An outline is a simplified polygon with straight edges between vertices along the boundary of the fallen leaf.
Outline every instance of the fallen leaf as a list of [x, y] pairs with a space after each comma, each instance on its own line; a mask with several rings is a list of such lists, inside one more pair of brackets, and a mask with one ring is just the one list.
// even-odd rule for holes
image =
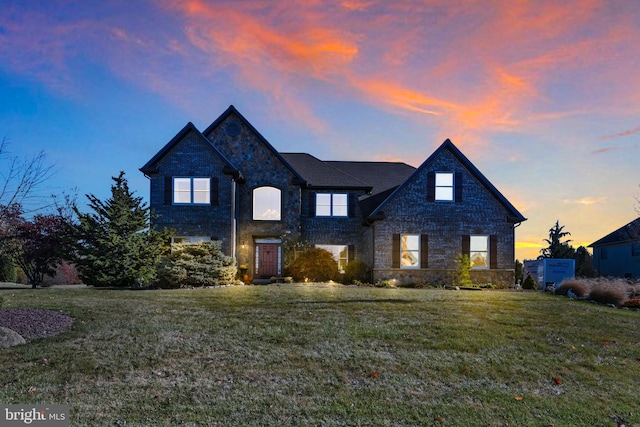
[[523, 397], [518, 395], [516, 395], [515, 398], [515, 400], [520, 401], [524, 400], [523, 399]]
[[435, 419], [436, 422], [440, 422], [442, 421], [440, 416], [436, 416]]
[[32, 387], [29, 387], [28, 391], [29, 393], [33, 393], [38, 390], [37, 389], [37, 388], [33, 386], [31, 386]]
[[371, 375], [372, 378], [378, 378], [379, 376], [380, 375], [376, 372], [372, 372]]
[[559, 377], [555, 377], [553, 378], [555, 382], [557, 385], [561, 385], [562, 383], [561, 379]]

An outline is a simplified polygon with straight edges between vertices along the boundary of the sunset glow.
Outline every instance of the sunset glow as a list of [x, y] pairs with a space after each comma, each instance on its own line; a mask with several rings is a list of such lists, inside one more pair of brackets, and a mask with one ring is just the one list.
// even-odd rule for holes
[[24, 157], [43, 149], [59, 170], [51, 189], [58, 191], [76, 187], [79, 194], [108, 192], [109, 177], [124, 169], [138, 194], [148, 197], [148, 183], [137, 169], [190, 120], [203, 129], [233, 103], [277, 150], [284, 152], [307, 152], [325, 160], [370, 160], [393, 159], [417, 166], [448, 137], [529, 220], [516, 229], [516, 255], [519, 259], [537, 257], [551, 227], [558, 219], [576, 242], [591, 243], [637, 217], [637, 198], [640, 193], [640, 3], [633, 1], [595, 0], [491, 2], [481, 0], [449, 1], [314, 0], [269, 2], [262, 0], [152, 0], [141, 2], [30, 2], [7, 0], [0, 15], [0, 136], [9, 139], [13, 153]]

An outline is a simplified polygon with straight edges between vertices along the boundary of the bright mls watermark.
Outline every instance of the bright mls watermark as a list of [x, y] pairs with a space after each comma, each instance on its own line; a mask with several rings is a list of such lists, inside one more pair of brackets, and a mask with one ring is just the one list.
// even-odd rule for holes
[[51, 427], [67, 427], [70, 425], [69, 420], [69, 405], [44, 405], [20, 404], [0, 405], [0, 425], [4, 427], [20, 426]]

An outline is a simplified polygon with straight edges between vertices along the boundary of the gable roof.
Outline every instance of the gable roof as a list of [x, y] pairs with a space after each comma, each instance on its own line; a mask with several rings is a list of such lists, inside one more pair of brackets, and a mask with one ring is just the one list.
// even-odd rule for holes
[[241, 177], [240, 172], [191, 122], [188, 122], [167, 144], [142, 167], [139, 169], [146, 175], [153, 174], [158, 172], [157, 167], [157, 163], [186, 136], [189, 132], [194, 132], [198, 138], [204, 144], [216, 155], [222, 160], [225, 165], [225, 173], [233, 175], [235, 180]]
[[375, 217], [381, 213], [384, 206], [392, 200], [412, 181], [415, 176], [419, 174], [433, 162], [443, 151], [448, 150], [499, 202], [508, 211], [508, 218], [510, 222], [515, 223], [526, 221], [526, 219], [497, 189], [471, 162], [449, 139], [446, 139], [415, 171], [412, 176], [394, 190], [376, 209], [371, 212], [370, 217]]
[[207, 127], [203, 133], [203, 135], [207, 136], [225, 120], [231, 115], [235, 115], [251, 132], [255, 134], [258, 139], [295, 177], [294, 184], [299, 185], [304, 185], [307, 183], [304, 179], [287, 161], [267, 140], [232, 104], [222, 114]]
[[626, 243], [640, 240], [640, 218], [638, 218], [623, 226], [593, 243], [587, 246], [589, 247], [604, 246], [608, 245]]

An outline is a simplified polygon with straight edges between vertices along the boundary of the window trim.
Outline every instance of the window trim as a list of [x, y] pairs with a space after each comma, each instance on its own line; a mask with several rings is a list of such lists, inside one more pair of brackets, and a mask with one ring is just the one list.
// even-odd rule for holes
[[[455, 178], [455, 173], [446, 171], [435, 171], [434, 174], [434, 201], [439, 202], [454, 202], [456, 197]], [[438, 185], [438, 177], [445, 175], [450, 176], [451, 180], [451, 185]], [[439, 197], [438, 192], [439, 189], [446, 189], [450, 190], [450, 197], [444, 198]]]
[[[348, 244], [316, 244], [315, 247], [321, 249], [328, 250], [326, 251], [331, 252], [338, 265], [339, 270], [344, 273], [346, 267], [349, 262], [349, 255], [350, 249]], [[335, 252], [337, 251], [333, 250], [338, 248], [344, 248], [344, 257], [341, 257], [342, 250]], [[342, 268], [341, 267], [341, 262], [343, 263]]]
[[[421, 250], [422, 252], [421, 243], [422, 238], [421, 234], [409, 233], [401, 233], [400, 236], [399, 254], [400, 260], [400, 269], [421, 269]], [[405, 244], [405, 237], [417, 237], [417, 249], [403, 249], [403, 245]], [[402, 261], [403, 261], [403, 253], [406, 252], [415, 255], [415, 263], [412, 265], [404, 265]]]
[[[181, 205], [210, 206], [212, 198], [212, 186], [211, 177], [199, 176], [173, 176], [171, 181], [172, 183], [172, 205]], [[189, 180], [189, 202], [184, 202], [176, 201], [176, 180]], [[207, 181], [208, 191], [195, 190], [195, 180], [202, 180]], [[208, 201], [203, 203], [197, 202], [199, 203], [194, 202], [194, 197], [196, 192], [201, 193], [206, 193]], [[188, 193], [185, 191], [179, 191], [182, 193]]]
[[[349, 193], [327, 192], [316, 192], [315, 195], [315, 216], [322, 218], [349, 218]], [[329, 196], [329, 204], [319, 204], [318, 196]], [[336, 204], [334, 200], [335, 196], [344, 196], [345, 201], [345, 205], [339, 204], [341, 205]], [[327, 205], [329, 209], [329, 214], [318, 214], [318, 208], [320, 205], [326, 209]], [[344, 207], [344, 214], [335, 214], [335, 207]]]
[[[253, 188], [251, 195], [252, 195], [252, 221], [269, 222], [278, 222], [282, 221], [282, 208], [283, 204], [282, 199], [282, 189], [269, 185], [256, 186], [258, 187]], [[279, 198], [278, 203], [279, 205], [277, 215], [278, 213], [278, 218], [270, 218], [262, 219], [256, 216], [256, 191], [257, 191], [262, 189], [268, 189], [277, 190]]]
[[[490, 235], [482, 234], [473, 234], [469, 236], [469, 260], [471, 269], [478, 270], [490, 269], [491, 263], [490, 253], [491, 239]], [[485, 254], [485, 266], [472, 266], [472, 257], [474, 253], [481, 253]], [[472, 240], [475, 238], [484, 238], [486, 243], [486, 250], [482, 251], [472, 249]]]

